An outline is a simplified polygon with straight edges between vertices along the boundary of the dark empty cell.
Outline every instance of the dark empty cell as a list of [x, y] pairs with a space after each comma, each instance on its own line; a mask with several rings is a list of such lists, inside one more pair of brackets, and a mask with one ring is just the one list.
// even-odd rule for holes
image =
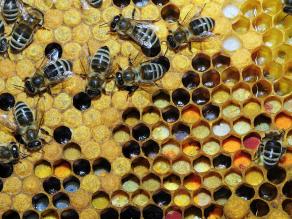
[[210, 120], [214, 120], [217, 119], [220, 113], [220, 108], [218, 106], [211, 104], [207, 104], [209, 105], [204, 106], [202, 110], [202, 115], [203, 113], [204, 118], [210, 121]]
[[39, 215], [34, 211], [30, 210], [25, 212], [24, 211], [23, 218], [24, 219], [39, 219]]
[[108, 208], [104, 210], [103, 210], [100, 215], [100, 219], [118, 219], [119, 217], [119, 213], [113, 208]]
[[213, 161], [213, 166], [218, 169], [226, 169], [230, 167], [231, 165], [231, 157], [221, 154], [220, 155], [214, 158]]
[[79, 219], [79, 215], [78, 214], [76, 211], [77, 210], [72, 209], [68, 209], [64, 211], [61, 213], [61, 219]]
[[196, 71], [203, 72], [209, 69], [211, 64], [210, 62], [210, 58], [207, 55], [203, 54], [197, 54], [192, 60], [192, 66]]
[[252, 83], [256, 81], [260, 78], [260, 70], [261, 72], [260, 68], [259, 68], [255, 66], [250, 66], [248, 67], [242, 71], [242, 76], [243, 80], [249, 83]]
[[9, 93], [2, 93], [0, 96], [0, 109], [6, 111], [8, 111], [14, 107], [15, 103], [15, 99], [13, 95]]
[[134, 4], [138, 7], [142, 7], [146, 6], [149, 2], [149, 0], [133, 0]]
[[103, 158], [97, 158], [99, 159], [95, 160], [92, 166], [93, 172], [94, 170], [95, 175], [99, 175], [100, 176], [106, 173], [109, 173], [111, 170], [111, 165], [109, 161], [107, 159]]
[[182, 78], [182, 82], [185, 88], [190, 89], [196, 88], [200, 83], [200, 78], [199, 74], [196, 73], [192, 71], [189, 71], [185, 73]]
[[152, 102], [154, 103], [159, 100], [164, 100], [168, 102], [170, 101], [170, 96], [167, 91], [163, 90], [159, 90], [159, 91], [153, 94], [152, 98]]
[[80, 187], [80, 182], [78, 178], [74, 176], [71, 176], [67, 178], [63, 181], [63, 185], [64, 189], [68, 192], [76, 192]]
[[282, 207], [285, 212], [287, 212], [290, 217], [292, 217], [292, 201], [291, 199], [287, 199], [282, 202]]
[[252, 213], [258, 217], [261, 217], [267, 215], [269, 212], [269, 208], [268, 204], [264, 201], [259, 199], [255, 199], [251, 202], [250, 206], [250, 210], [251, 208]]
[[149, 140], [144, 143], [143, 142], [142, 148], [142, 152], [143, 150], [144, 155], [150, 158], [155, 158], [159, 152], [160, 148], [158, 144], [158, 143], [153, 140]]
[[75, 161], [74, 160], [73, 166], [73, 170], [75, 174], [80, 176], [84, 176], [88, 174], [89, 174], [91, 168], [90, 165], [89, 161], [84, 159], [80, 159]]
[[9, 210], [7, 211], [2, 215], [2, 219], [20, 219], [20, 216], [17, 211], [13, 210]]
[[138, 120], [140, 119], [140, 113], [138, 109], [134, 107], [129, 107], [131, 108], [128, 108], [123, 112], [122, 117], [125, 122], [128, 118], [134, 118]]
[[49, 204], [49, 200], [47, 196], [45, 194], [41, 193], [34, 195], [32, 199], [32, 204], [34, 208], [38, 211], [43, 211], [47, 208]]
[[0, 177], [2, 178], [6, 178], [12, 175], [13, 171], [13, 165], [11, 164], [1, 164], [0, 162]]
[[270, 125], [272, 121], [270, 120], [272, 119], [267, 116], [263, 115], [258, 115], [254, 120], [254, 125], [255, 127], [260, 126], [266, 124], [270, 126]]
[[161, 208], [160, 210], [160, 208], [156, 206], [151, 204], [151, 205], [146, 206], [143, 210], [143, 215], [144, 219], [162, 219], [163, 217], [163, 212]]
[[160, 207], [168, 206], [171, 201], [171, 194], [170, 194], [167, 192], [163, 190], [160, 191], [152, 196], [153, 201]]
[[3, 182], [0, 178], [0, 193], [2, 191], [3, 187]]
[[72, 132], [71, 132], [70, 128], [69, 128], [65, 126], [61, 126], [57, 128], [54, 131], [53, 136], [56, 142], [60, 143], [61, 144], [66, 144], [70, 141], [72, 136]]
[[49, 44], [48, 44], [45, 49], [45, 55], [48, 59], [52, 60], [56, 60], [61, 58], [62, 56], [62, 48], [60, 44], [54, 42]]
[[186, 125], [182, 123], [179, 123], [175, 124], [172, 128], [172, 133], [175, 137], [176, 139], [180, 141], [186, 138], [190, 133], [190, 128]]
[[210, 98], [210, 94], [208, 90], [205, 88], [201, 88], [203, 87], [199, 88], [193, 91], [192, 95], [192, 99], [195, 104], [199, 105], [203, 105], [209, 102]]
[[155, 5], [162, 6], [168, 3], [170, 1], [168, 0], [152, 0], [152, 1]]
[[231, 190], [230, 189], [226, 187], [223, 187], [221, 188], [215, 192], [214, 192], [213, 196], [215, 201], [222, 199], [226, 199], [227, 200], [232, 194]]
[[176, 22], [179, 18], [180, 14], [180, 10], [179, 9], [176, 5], [172, 4], [168, 4], [168, 5], [163, 7], [161, 11], [161, 15], [162, 19], [168, 22]]
[[129, 5], [130, 4], [130, 0], [113, 0], [113, 4], [117, 6], [118, 7], [123, 8]]
[[213, 66], [217, 69], [221, 69], [219, 70], [223, 69], [222, 70], [230, 65], [231, 59], [230, 61], [230, 57], [225, 56], [221, 54], [216, 55], [215, 58], [214, 56], [212, 60]]
[[202, 217], [202, 210], [199, 208], [194, 206], [190, 206], [192, 207], [187, 208], [184, 213], [184, 216], [190, 218], [199, 218], [201, 219]]
[[282, 168], [278, 166], [273, 166], [275, 167], [270, 168], [267, 173], [267, 177], [269, 181], [275, 184], [278, 184], [284, 181], [286, 177], [286, 173], [285, 169]]
[[220, 216], [220, 219], [223, 215], [223, 206], [215, 205], [216, 204], [212, 204], [204, 210], [204, 214], [205, 218], [209, 218], [209, 217], [211, 214], [216, 212], [216, 216], [218, 214], [221, 214], [217, 216]]
[[75, 108], [81, 111], [83, 111], [87, 109], [91, 106], [91, 100], [89, 96], [85, 93], [83, 92], [79, 92], [81, 93], [77, 93], [73, 98], [73, 104]]
[[57, 192], [61, 189], [61, 184], [59, 179], [54, 177], [50, 177], [46, 179], [43, 183], [43, 187], [45, 191], [49, 194], [53, 194]]
[[140, 219], [141, 215], [140, 211], [136, 207], [130, 206], [127, 207], [121, 211], [120, 218], [121, 219]]
[[60, 192], [53, 196], [53, 204], [56, 208], [63, 209], [69, 207], [70, 203], [69, 197], [64, 193]]
[[179, 118], [179, 114], [180, 114], [178, 109], [176, 107], [169, 105], [171, 106], [169, 106], [164, 109], [163, 108], [162, 116], [164, 120], [165, 121], [169, 123], [171, 123], [177, 121]]
[[186, 105], [190, 100], [190, 96], [188, 92], [185, 89], [179, 88], [174, 91], [173, 90], [172, 96], [172, 100], [175, 105], [181, 107]]
[[277, 188], [273, 185], [269, 183], [265, 183], [261, 185], [259, 189], [259, 196], [264, 199], [268, 201], [270, 201], [276, 198], [277, 194]]
[[123, 145], [123, 146], [122, 150], [123, 154], [125, 157], [130, 159], [133, 158], [137, 157], [140, 153], [140, 146], [136, 141], [132, 140], [127, 142]]
[[[292, 180], [290, 180], [286, 182], [283, 187], [282, 191], [285, 196], [289, 198], [292, 198]], [[0, 190], [1, 192], [1, 188]]]
[[133, 160], [131, 165], [132, 169], [144, 167], [142, 168], [145, 169], [143, 168], [148, 169], [150, 168], [150, 164], [148, 160], [145, 158], [143, 157], [139, 157], [137, 158], [134, 160]]
[[207, 87], [209, 88], [213, 88], [219, 84], [220, 82], [220, 74], [215, 70], [209, 70], [209, 71], [204, 73], [202, 76], [202, 84]]
[[244, 184], [240, 185], [236, 190], [236, 194], [237, 196], [245, 199], [245, 200], [249, 200], [253, 198], [255, 194], [255, 190], [251, 187]]
[[271, 87], [269, 83], [269, 82], [264, 81], [260, 81], [253, 85], [252, 90], [252, 91], [254, 95], [254, 96], [259, 97], [264, 97], [270, 94], [271, 92]]
[[132, 134], [134, 138], [138, 141], [143, 141], [147, 139], [150, 135], [150, 131], [148, 127], [144, 124], [141, 123], [137, 125], [132, 129]]

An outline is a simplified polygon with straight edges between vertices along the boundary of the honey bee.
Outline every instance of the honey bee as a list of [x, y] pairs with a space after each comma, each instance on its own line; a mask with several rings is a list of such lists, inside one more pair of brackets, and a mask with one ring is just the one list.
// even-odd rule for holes
[[168, 70], [170, 66], [169, 61], [165, 56], [160, 56], [158, 58], [141, 63], [138, 67], [133, 67], [131, 61], [130, 62], [130, 66], [125, 70], [119, 70], [116, 74], [115, 82], [118, 88], [123, 89], [128, 91], [130, 96], [135, 90], [137, 90], [140, 85], [157, 85], [156, 82], [157, 80], [161, 79]]
[[18, 18], [20, 14], [20, 4], [18, 0], [2, 0], [1, 2], [1, 6], [2, 16], [8, 25], [9, 24], [14, 23]]
[[289, 14], [287, 15], [292, 15], [292, 0], [284, 0], [284, 3], [283, 12]]
[[256, 155], [257, 158], [260, 157], [265, 166], [269, 168], [277, 165], [283, 155], [286, 151], [286, 147], [283, 147], [283, 140], [282, 142], [285, 132], [283, 131], [272, 131], [270, 132], [265, 134], [265, 136], [262, 140], [257, 152]]
[[153, 57], [159, 54], [161, 50], [161, 48], [160, 41], [155, 32], [154, 29], [153, 25], [148, 22], [150, 21], [146, 22], [138, 21], [134, 19], [135, 10], [134, 10], [132, 15], [132, 19], [123, 17], [121, 14], [115, 16], [112, 21], [110, 25], [110, 28], [111, 32], [117, 32], [120, 36], [128, 38], [130, 38], [136, 42], [141, 48], [143, 53], [147, 56], [149, 57]]
[[5, 36], [5, 29], [3, 20], [0, 20], [0, 54], [6, 54], [8, 49], [8, 41], [6, 37]]
[[95, 8], [99, 8], [102, 4], [102, 0], [81, 0], [81, 2], [82, 8], [87, 9], [89, 8], [89, 5]]
[[[169, 48], [175, 51], [176, 51], [185, 46], [189, 45], [189, 47], [191, 46], [191, 42], [200, 42], [211, 36], [212, 36], [216, 35], [212, 32], [215, 26], [215, 21], [213, 18], [209, 17], [200, 17], [200, 15], [202, 11], [205, 6], [203, 6], [197, 14], [195, 14], [188, 25], [189, 26], [185, 26], [179, 23], [178, 27], [175, 31], [170, 33], [167, 37], [167, 43]], [[187, 17], [188, 13], [186, 16]]]
[[20, 153], [18, 145], [17, 146], [16, 142], [11, 142], [7, 144], [0, 144], [0, 164], [4, 164], [13, 163], [13, 164], [18, 162], [20, 158]]

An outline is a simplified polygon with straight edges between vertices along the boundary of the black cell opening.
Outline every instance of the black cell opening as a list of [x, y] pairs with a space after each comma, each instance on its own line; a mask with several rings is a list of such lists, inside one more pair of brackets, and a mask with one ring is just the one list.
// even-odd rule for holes
[[204, 106], [202, 110], [202, 113], [205, 119], [210, 121], [213, 120], [217, 119], [220, 113], [220, 108], [218, 106], [211, 104], [207, 104], [209, 105]]
[[128, 108], [123, 112], [122, 117], [125, 122], [128, 118], [134, 118], [138, 120], [140, 119], [140, 113], [138, 109], [134, 107], [129, 107], [131, 108]]
[[286, 177], [286, 173], [285, 169], [282, 168], [278, 166], [273, 166], [275, 167], [270, 168], [267, 173], [267, 177], [269, 181], [275, 184], [278, 184], [284, 181]]
[[81, 93], [77, 93], [73, 98], [73, 106], [77, 109], [81, 111], [83, 111], [89, 108], [90, 108], [91, 104], [91, 99], [88, 94], [87, 94], [83, 92], [79, 92]]
[[169, 123], [171, 123], [177, 121], [179, 118], [180, 114], [179, 110], [175, 107], [171, 105], [163, 109], [162, 114], [162, 116], [164, 120], [165, 121]]
[[162, 209], [154, 205], [151, 204], [147, 206], [143, 209], [143, 215], [144, 219], [162, 219], [163, 217], [163, 213]]
[[202, 218], [202, 210], [199, 208], [194, 206], [190, 206], [192, 207], [187, 208], [184, 213], [185, 218], [186, 217], [190, 217], [191, 216], [195, 218], [198, 217], [198, 218]]
[[179, 88], [175, 90], [174, 90], [172, 94], [172, 100], [175, 105], [179, 107], [182, 107], [186, 105], [190, 100], [190, 96], [188, 92], [184, 89], [183, 88]]
[[11, 164], [1, 164], [0, 162], [0, 177], [2, 178], [6, 178], [12, 175], [13, 171], [13, 165]]
[[242, 198], [246, 200], [249, 200], [253, 198], [255, 194], [255, 190], [251, 187], [244, 184], [242, 185], [240, 185], [236, 190], [236, 194], [237, 196]]
[[2, 219], [20, 219], [20, 216], [18, 212], [14, 210], [10, 210], [6, 211], [2, 216]]
[[61, 126], [57, 128], [54, 131], [53, 136], [56, 142], [60, 143], [61, 144], [66, 144], [70, 141], [72, 136], [72, 132], [71, 132], [70, 128], [69, 128], [65, 126]]
[[45, 194], [41, 193], [34, 195], [32, 199], [32, 204], [34, 208], [38, 211], [43, 211], [47, 208], [49, 204], [49, 200], [47, 196]]
[[259, 116], [255, 117], [254, 122], [254, 126], [256, 127], [261, 125], [262, 124], [268, 124], [270, 127], [272, 120], [271, 122], [271, 118], [267, 116], [263, 115], [257, 115]]
[[23, 218], [24, 219], [39, 219], [39, 215], [34, 211], [30, 210], [25, 212], [24, 211]]
[[152, 0], [152, 1], [155, 5], [162, 6], [168, 3], [170, 1], [168, 0]]
[[221, 188], [215, 192], [214, 192], [213, 196], [215, 201], [217, 201], [221, 199], [227, 199], [225, 200], [229, 199], [229, 198], [232, 194], [231, 190], [230, 189], [226, 187], [223, 187]]
[[61, 189], [61, 184], [59, 179], [55, 177], [50, 177], [45, 180], [44, 179], [43, 186], [44, 190], [49, 194], [53, 194], [57, 192]]
[[68, 210], [64, 210], [61, 214], [61, 219], [79, 219], [79, 216], [77, 212], [75, 211], [77, 210], [71, 209], [66, 209]]
[[80, 181], [77, 177], [73, 176], [71, 176], [67, 178], [63, 181], [63, 186], [66, 191], [69, 192], [76, 192], [80, 187]]
[[142, 150], [145, 156], [149, 158], [153, 158], [152, 159], [156, 157], [159, 152], [160, 148], [158, 144], [158, 143], [153, 140], [149, 140], [144, 143], [143, 142], [142, 149]]
[[184, 140], [190, 133], [190, 128], [186, 125], [182, 123], [176, 123], [172, 128], [172, 133], [178, 141]]
[[211, 64], [210, 58], [206, 55], [201, 53], [202, 54], [197, 54], [192, 60], [192, 65], [195, 71], [203, 72], [209, 69]]
[[189, 89], [193, 89], [197, 87], [200, 83], [200, 78], [199, 74], [196, 73], [192, 71], [189, 71], [185, 73], [182, 78], [182, 82], [185, 88]]
[[15, 103], [15, 99], [13, 95], [9, 93], [4, 93], [0, 94], [0, 109], [6, 111], [8, 111], [14, 107]]
[[292, 216], [292, 201], [291, 199], [287, 199], [282, 202], [282, 207], [285, 212], [287, 212], [290, 217]]
[[133, 3], [138, 7], [142, 7], [146, 6], [149, 2], [149, 0], [133, 0]]
[[130, 4], [130, 0], [113, 0], [113, 4], [117, 6], [118, 7], [123, 8], [129, 5]]
[[252, 213], [258, 217], [260, 217], [264, 216], [268, 214], [270, 209], [269, 208], [268, 204], [262, 200], [258, 199], [256, 199], [252, 201], [250, 205], [250, 210], [251, 208]]
[[276, 198], [278, 191], [277, 193], [277, 188], [273, 185], [269, 183], [265, 183], [261, 185], [259, 189], [259, 196], [267, 201], [270, 201]]
[[[212, 204], [204, 210], [204, 214], [205, 218], [209, 218], [210, 214], [215, 211], [220, 212], [222, 212], [221, 214], [223, 214], [223, 210], [223, 206], [215, 205], [216, 204]], [[219, 211], [215, 209], [217, 209], [222, 209]], [[223, 215], [219, 215], [221, 216]]]
[[222, 69], [227, 67], [230, 66], [231, 59], [229, 59], [231, 58], [224, 55], [220, 54], [219, 54], [215, 56], [212, 61], [214, 67], [218, 69]]
[[171, 194], [164, 190], [162, 190], [158, 192], [152, 196], [153, 201], [160, 207], [164, 207], [169, 205], [171, 201]]
[[154, 103], [159, 100], [166, 100], [164, 101], [170, 102], [170, 96], [166, 90], [159, 90], [159, 91], [154, 94], [153, 94], [152, 98], [152, 102]]
[[150, 131], [149, 129], [145, 124], [141, 123], [137, 125], [132, 129], [132, 134], [134, 138], [138, 141], [143, 141], [147, 139], [147, 137], [148, 139], [150, 135]]
[[100, 219], [118, 219], [119, 217], [119, 213], [113, 208], [108, 208], [104, 210], [103, 210], [100, 215]]
[[3, 187], [3, 182], [0, 178], [0, 193], [2, 191]]
[[202, 83], [205, 87], [212, 88], [216, 87], [220, 82], [220, 74], [215, 70], [209, 70], [209, 71], [204, 73], [202, 77]]
[[167, 22], [176, 22], [179, 18], [180, 14], [180, 10], [179, 9], [176, 5], [172, 4], [168, 4], [168, 5], [163, 7], [161, 11], [161, 15], [162, 19], [166, 21]]
[[122, 150], [122, 152], [125, 157], [130, 159], [139, 156], [140, 152], [140, 146], [137, 141], [132, 140], [127, 142], [123, 145]]
[[90, 173], [91, 166], [90, 165], [89, 161], [84, 159], [81, 159], [74, 161], [73, 166], [73, 170], [76, 175], [80, 176], [84, 176]]
[[200, 88], [197, 89], [193, 91], [192, 95], [192, 99], [195, 104], [199, 105], [203, 105], [209, 102], [210, 98], [210, 94], [208, 90], [208, 89], [200, 87]]
[[[290, 198], [292, 198], [292, 180], [288, 180], [290, 181], [287, 181], [284, 185], [282, 189], [283, 194], [287, 197]], [[1, 192], [1, 188], [0, 190]]]
[[213, 166], [218, 169], [226, 169], [230, 167], [231, 165], [231, 157], [221, 154], [219, 155], [213, 159]]
[[93, 162], [92, 168], [94, 172], [95, 175], [101, 176], [105, 174], [106, 173], [110, 173], [111, 169], [111, 165], [109, 161], [107, 159], [103, 158], [99, 158]]
[[62, 56], [62, 51], [63, 53], [62, 46], [59, 44], [54, 42], [49, 44], [48, 44], [45, 49], [45, 55], [48, 59], [52, 60], [56, 60], [61, 58]]
[[141, 213], [139, 209], [133, 206], [127, 206], [126, 208], [122, 210], [120, 215], [120, 219], [140, 219], [141, 215]]
[[63, 209], [69, 207], [70, 203], [70, 201], [68, 195], [62, 192], [61, 192], [57, 193], [57, 194], [53, 196], [53, 204], [56, 208], [61, 209]]

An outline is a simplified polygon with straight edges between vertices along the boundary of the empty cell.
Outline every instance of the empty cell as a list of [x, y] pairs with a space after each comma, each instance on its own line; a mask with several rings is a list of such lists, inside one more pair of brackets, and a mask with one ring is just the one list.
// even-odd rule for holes
[[265, 115], [266, 114], [261, 114], [257, 116], [254, 120], [254, 126], [256, 130], [266, 132], [270, 130], [271, 123], [272, 121], [270, 117]]
[[176, 5], [172, 4], [168, 4], [168, 5], [163, 7], [161, 11], [161, 15], [162, 19], [166, 21], [166, 22], [170, 22], [170, 23], [178, 21], [178, 20], [180, 16], [180, 11], [178, 7]]
[[80, 181], [77, 177], [73, 176], [71, 176], [69, 177], [65, 179], [64, 178], [63, 185], [64, 189], [68, 192], [76, 192], [80, 187]]
[[69, 128], [65, 126], [60, 126], [54, 130], [53, 136], [56, 142], [57, 142], [61, 144], [66, 144], [70, 141], [72, 136], [72, 132], [71, 132], [70, 128]]
[[283, 210], [291, 216], [292, 214], [292, 200], [291, 199], [287, 199], [282, 202], [282, 206]]
[[160, 148], [157, 142], [153, 140], [149, 140], [145, 142], [144, 142], [142, 146], [142, 150], [144, 154], [146, 157], [154, 159], [158, 154], [160, 150]]
[[213, 120], [217, 119], [220, 113], [220, 109], [217, 105], [211, 104], [207, 104], [209, 105], [205, 105], [202, 109], [202, 113], [205, 119], [210, 121]]
[[41, 218], [46, 219], [58, 219], [59, 217], [58, 212], [56, 210], [52, 209], [49, 209], [41, 213]]
[[210, 57], [202, 53], [200, 53], [196, 55], [192, 60], [192, 67], [193, 67], [195, 71], [203, 72], [209, 69], [211, 65], [211, 62]]
[[34, 208], [38, 211], [43, 211], [47, 208], [49, 204], [49, 200], [47, 196], [45, 194], [41, 193], [37, 194], [32, 197], [32, 204]]
[[219, 72], [213, 69], [212, 69], [208, 71], [204, 73], [203, 72], [202, 79], [202, 83], [205, 87], [209, 88], [213, 88], [217, 86], [218, 84], [219, 86], [220, 80], [220, 76]]
[[268, 16], [270, 15], [264, 14], [262, 14], [258, 16], [254, 19], [252, 24], [255, 30], [260, 33], [263, 33], [270, 29], [272, 25], [272, 17]]
[[200, 78], [199, 74], [193, 71], [189, 71], [185, 73], [182, 78], [182, 82], [185, 88], [189, 89], [193, 89], [199, 86], [200, 82]]
[[104, 210], [103, 210], [100, 215], [100, 218], [103, 219], [109, 219], [109, 218], [113, 219], [117, 219], [119, 218], [119, 214], [117, 210], [113, 208], [108, 208]]
[[267, 179], [274, 184], [279, 184], [283, 182], [285, 180], [286, 176], [286, 170], [284, 168], [277, 166], [275, 166], [269, 169], [268, 170], [267, 175]]
[[202, 218], [202, 212], [201, 208], [199, 208], [195, 206], [192, 206], [188, 207], [186, 210], [185, 208], [184, 214], [184, 218], [187, 219]]
[[5, 212], [4, 212], [2, 216], [2, 219], [20, 219], [20, 216], [18, 212], [14, 210], [9, 210]]
[[64, 210], [61, 214], [61, 219], [79, 219], [79, 216], [76, 210], [72, 209], [68, 209]]
[[237, 196], [242, 198], [246, 200], [249, 200], [253, 198], [255, 194], [255, 190], [251, 187], [245, 184], [241, 184], [243, 185], [238, 186], [235, 192]]
[[150, 135], [150, 131], [148, 127], [145, 124], [141, 123], [137, 125], [132, 129], [132, 134], [134, 138], [138, 141], [143, 141], [147, 139]]
[[83, 111], [89, 108], [90, 108], [91, 104], [91, 99], [88, 94], [87, 94], [84, 92], [79, 92], [81, 93], [77, 93], [73, 98], [73, 106], [77, 109], [81, 111]]
[[124, 156], [130, 159], [139, 156], [140, 152], [140, 146], [137, 141], [132, 140], [127, 142], [123, 145], [122, 150], [122, 152]]
[[151, 204], [147, 206], [143, 209], [143, 218], [146, 219], [162, 219], [163, 217], [163, 213], [162, 209], [152, 204]]
[[102, 157], [101, 157], [97, 159], [93, 162], [92, 166], [92, 170], [93, 170], [95, 175], [99, 176], [103, 176], [108, 173], [110, 173], [111, 169], [111, 163], [106, 159]]
[[252, 91], [254, 96], [258, 97], [262, 98], [260, 97], [265, 97], [269, 95], [272, 91], [272, 87], [270, 83], [269, 82], [265, 80], [260, 80], [262, 81], [257, 81], [252, 87]]
[[53, 196], [53, 204], [56, 208], [61, 209], [63, 209], [69, 207], [70, 203], [70, 201], [68, 195], [62, 192], [60, 192]]
[[213, 159], [213, 166], [218, 169], [226, 169], [230, 167], [231, 165], [231, 157], [228, 156], [223, 154], [221, 154], [217, 156]]
[[123, 8], [129, 5], [131, 1], [132, 0], [113, 0], [113, 4], [118, 7], [121, 8]]
[[188, 137], [190, 133], [190, 128], [186, 125], [183, 123], [179, 122], [179, 123], [174, 124], [172, 128], [172, 135], [177, 139], [175, 140], [181, 141]]
[[136, 219], [140, 219], [141, 215], [141, 213], [139, 209], [133, 206], [128, 206], [122, 210], [120, 214], [120, 219], [129, 219], [127, 218]]
[[4, 111], [8, 111], [12, 109], [14, 107], [15, 103], [15, 99], [13, 95], [9, 93], [3, 93], [1, 94], [0, 95], [0, 109]]
[[39, 219], [40, 218], [37, 212], [36, 212], [32, 210], [27, 210], [29, 211], [25, 211], [23, 214], [23, 219]]
[[270, 48], [266, 46], [262, 46], [254, 50], [251, 57], [252, 57], [252, 59], [256, 65], [263, 66], [271, 61], [272, 61], [272, 52]]
[[275, 199], [276, 198], [278, 193], [277, 188], [273, 185], [269, 183], [265, 183], [261, 185], [259, 189], [259, 196], [263, 199], [267, 201], [271, 201]]
[[242, 70], [242, 77], [245, 82], [252, 83], [257, 81], [261, 76], [261, 69], [257, 66], [253, 64], [248, 66]]
[[264, 201], [260, 199], [255, 199], [251, 202], [250, 207], [250, 209], [254, 215], [259, 216], [257, 217], [261, 217], [264, 216], [268, 214], [270, 210], [268, 204]]
[[43, 187], [45, 191], [49, 194], [53, 194], [57, 192], [61, 189], [61, 183], [59, 179], [55, 177], [50, 177], [46, 179], [43, 183]]
[[212, 57], [212, 61], [213, 65], [217, 71], [218, 70], [220, 72], [227, 68], [228, 67], [229, 67], [231, 62], [230, 57], [220, 53], [217, 54], [216, 54]]
[[261, 11], [261, 7], [260, 2], [256, 1], [246, 1], [245, 4], [244, 3], [241, 7], [241, 10], [245, 17], [246, 16], [248, 18], [252, 18], [257, 16], [260, 12]]
[[292, 84], [290, 79], [282, 77], [282, 78], [277, 81], [277, 82], [273, 84], [275, 93], [280, 96], [284, 96], [291, 93], [292, 89]]
[[218, 189], [213, 193], [213, 197], [216, 202], [217, 203], [221, 205], [224, 205], [232, 194], [231, 190], [227, 187], [223, 186], [225, 187], [222, 187]]
[[179, 118], [180, 114], [179, 110], [175, 107], [171, 105], [168, 106], [162, 110], [162, 116], [165, 122], [166, 121], [168, 123], [172, 123], [177, 121]]
[[[13, 172], [13, 165], [11, 163], [5, 164], [0, 163], [0, 177], [3, 178], [7, 178], [11, 176]], [[44, 175], [48, 175], [47, 174], [43, 174], [39, 172], [39, 167], [38, 169], [36, 165], [35, 170], [35, 174], [37, 170], [37, 174], [36, 175], [41, 177], [38, 178], [42, 178]]]
[[206, 218], [213, 218], [211, 217], [218, 218], [222, 218], [223, 214], [223, 206], [221, 206], [214, 204], [212, 204], [204, 210], [204, 214]]
[[170, 1], [168, 0], [152, 0], [152, 1], [155, 5], [162, 6], [168, 3]]
[[273, 28], [269, 29], [263, 36], [263, 40], [264, 44], [265, 45], [271, 48], [275, 48], [276, 46], [280, 45], [280, 44], [283, 40], [283, 35], [281, 31], [275, 28]]
[[197, 88], [197, 89], [193, 91], [192, 95], [192, 99], [195, 104], [199, 105], [203, 105], [209, 102], [210, 98], [210, 91], [209, 93], [208, 89], [201, 87]]
[[282, 189], [282, 192], [286, 197], [291, 198], [292, 198], [292, 180], [290, 180], [286, 182], [285, 183]]
[[174, 90], [172, 94], [172, 100], [175, 105], [179, 107], [183, 107], [183, 106], [187, 105], [187, 104], [190, 100], [190, 96], [188, 92], [187, 90], [186, 92], [186, 90], [182, 88], [177, 88], [179, 89]]
[[271, 62], [266, 66], [265, 67], [263, 70], [263, 74], [266, 79], [271, 82], [273, 82], [277, 80], [281, 77], [282, 77], [283, 72], [283, 68], [282, 65], [274, 61], [272, 62]]
[[171, 201], [171, 194], [168, 192], [164, 190], [161, 190], [159, 191], [152, 196], [153, 201], [160, 207], [163, 207], [168, 206]]
[[149, 2], [149, 0], [133, 0], [134, 4], [138, 7], [142, 7], [146, 6]]

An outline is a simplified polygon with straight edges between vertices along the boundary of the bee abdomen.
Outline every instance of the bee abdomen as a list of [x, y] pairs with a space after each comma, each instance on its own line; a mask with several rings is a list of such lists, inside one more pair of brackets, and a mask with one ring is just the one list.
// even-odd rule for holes
[[70, 71], [71, 71], [73, 65], [70, 61], [62, 59], [59, 59], [55, 61], [50, 63], [44, 67], [44, 75], [50, 80], [54, 80], [58, 78], [58, 77], [63, 75], [65, 72]]
[[20, 101], [21, 102], [17, 102], [14, 109], [14, 117], [16, 121], [19, 125], [20, 126], [27, 126], [33, 123], [34, 120], [32, 111], [31, 110], [25, 103]]
[[198, 36], [204, 33], [205, 32], [211, 32], [213, 29], [215, 25], [215, 20], [210, 17], [200, 17], [191, 21], [189, 25], [190, 30], [193, 34]]
[[108, 70], [108, 69], [110, 65], [110, 52], [108, 47], [106, 46], [102, 46], [104, 47], [99, 48], [96, 53], [93, 57], [91, 61], [91, 67], [93, 71], [98, 72], [104, 71]]
[[101, 6], [102, 2], [102, 0], [87, 0], [88, 4], [89, 4], [93, 7], [97, 8]]
[[146, 47], [149, 48], [153, 47], [155, 45], [159, 44], [159, 40], [155, 32], [155, 31], [148, 27], [135, 27], [133, 32], [135, 37], [135, 40], [139, 42], [140, 46]]
[[2, 20], [0, 20], [0, 35], [4, 35], [5, 30], [4, 21]]
[[32, 37], [32, 32], [31, 28], [26, 26], [27, 25], [18, 25], [20, 26], [16, 27], [12, 34], [12, 35], [9, 45], [10, 43], [11, 50], [13, 53], [22, 51], [31, 41]]
[[6, 0], [3, 6], [3, 11], [2, 13], [3, 17], [7, 23], [14, 23], [17, 19], [19, 15], [19, 11], [16, 0], [8, 0], [7, 2]]
[[145, 81], [154, 81], [158, 80], [164, 76], [165, 71], [162, 65], [161, 65], [157, 63], [146, 63], [141, 66], [141, 72], [142, 74], [141, 79]]

